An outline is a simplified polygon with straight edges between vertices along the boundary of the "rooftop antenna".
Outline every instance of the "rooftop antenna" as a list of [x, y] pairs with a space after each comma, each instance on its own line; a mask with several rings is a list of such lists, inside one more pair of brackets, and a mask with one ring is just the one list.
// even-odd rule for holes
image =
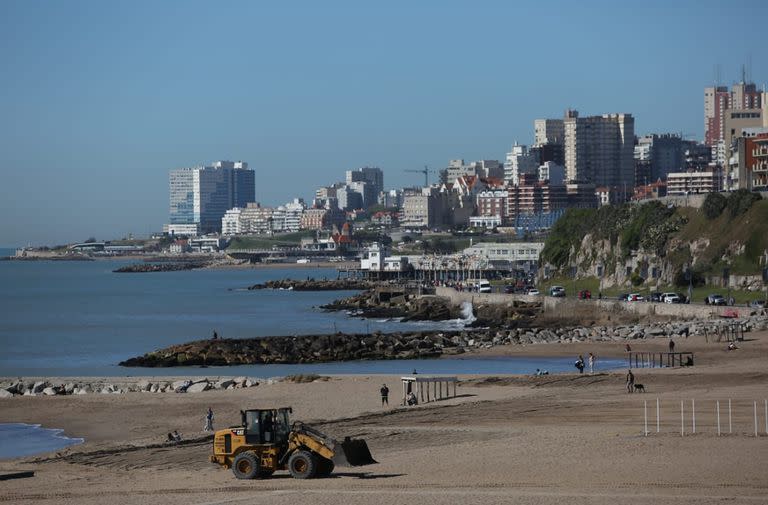
[[746, 84], [746, 65], [744, 64], [742, 64], [742, 69], [741, 67], [742, 73], [742, 77], [741, 82], [742, 84]]
[[722, 74], [721, 70], [721, 66], [718, 62], [715, 66], [714, 70], [715, 74], [715, 82], [717, 88], [721, 85], [721, 78], [722, 78], [721, 74]]

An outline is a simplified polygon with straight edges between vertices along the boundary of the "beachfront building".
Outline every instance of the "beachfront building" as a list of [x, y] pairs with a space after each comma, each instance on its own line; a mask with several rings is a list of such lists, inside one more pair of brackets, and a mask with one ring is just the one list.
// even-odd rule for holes
[[170, 225], [198, 225], [201, 233], [221, 232], [222, 218], [228, 210], [237, 207], [244, 207], [255, 200], [255, 175], [246, 162], [218, 161], [211, 165], [183, 168], [171, 170], [169, 176]]

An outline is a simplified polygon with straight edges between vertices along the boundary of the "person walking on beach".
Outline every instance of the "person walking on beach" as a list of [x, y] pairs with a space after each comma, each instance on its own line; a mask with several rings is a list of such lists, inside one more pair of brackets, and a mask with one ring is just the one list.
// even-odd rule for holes
[[389, 390], [386, 384], [383, 384], [380, 390], [382, 406], [382, 408], [385, 404], [388, 405], [388, 398]]
[[588, 356], [589, 373], [592, 374], [594, 369], [594, 365], [596, 360], [596, 356], [595, 356], [590, 352]]
[[670, 339], [669, 344], [669, 353], [674, 352], [675, 344], [671, 337]]
[[626, 377], [626, 381], [627, 393], [632, 393], [634, 392], [634, 388], [635, 378], [630, 368]]
[[205, 419], [204, 431], [208, 432], [209, 431], [213, 431], [213, 425], [214, 415], [212, 409], [209, 407], [206, 414]]
[[585, 365], [584, 364], [584, 360], [582, 355], [579, 355], [576, 362], [575, 363], [576, 368], [578, 369], [580, 374], [583, 374], [584, 369]]

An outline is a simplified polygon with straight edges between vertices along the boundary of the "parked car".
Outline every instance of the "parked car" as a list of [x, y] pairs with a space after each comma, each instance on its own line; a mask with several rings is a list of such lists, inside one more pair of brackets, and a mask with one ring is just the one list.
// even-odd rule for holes
[[676, 293], [676, 294], [680, 300], [680, 302], [678, 303], [686, 304], [690, 303], [690, 301], [686, 295], [682, 293]]
[[665, 303], [680, 303], [678, 302], [667, 302], [667, 298], [670, 297], [678, 297], [677, 293], [671, 292], [666, 292], [661, 294], [661, 301]]
[[617, 300], [622, 301], [627, 301], [630, 294], [624, 293], [618, 295]]
[[591, 299], [591, 294], [590, 290], [580, 290], [577, 295], [579, 300], [586, 300]]
[[727, 305], [727, 301], [722, 295], [716, 294], [709, 294], [705, 299], [705, 304], [710, 305], [724, 306]]
[[649, 294], [648, 300], [652, 302], [662, 302], [662, 297], [663, 293], [659, 292], [653, 292]]
[[676, 304], [683, 303], [681, 298], [676, 294], [674, 293], [669, 293], [671, 294], [667, 294], [664, 298], [664, 303], [671, 304]]
[[632, 293], [628, 295], [627, 296], [627, 301], [630, 302], [640, 301], [644, 301], [644, 297], [641, 294], [637, 293]]
[[537, 289], [530, 289], [527, 291], [527, 295], [535, 296], [539, 296], [540, 294], [539, 290]]
[[768, 307], [767, 302], [766, 300], [754, 300], [750, 302], [750, 307], [753, 308], [759, 309], [760, 308], [766, 308]]
[[566, 295], [566, 291], [564, 287], [560, 286], [552, 286], [549, 291], [550, 296], [555, 297], [565, 297]]
[[503, 287], [503, 292], [507, 294], [512, 294], [516, 292], [516, 287], [513, 285], [507, 285]]

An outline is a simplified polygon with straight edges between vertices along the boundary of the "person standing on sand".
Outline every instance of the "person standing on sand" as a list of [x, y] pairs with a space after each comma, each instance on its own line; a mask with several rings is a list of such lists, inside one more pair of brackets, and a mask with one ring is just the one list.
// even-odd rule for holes
[[590, 352], [588, 356], [589, 373], [592, 374], [594, 369], [594, 365], [596, 360], [596, 356], [595, 356]]
[[576, 361], [575, 365], [577, 369], [578, 369], [580, 374], [583, 374], [584, 368], [584, 360], [582, 355], [578, 355], [577, 361]]
[[634, 388], [635, 378], [630, 368], [626, 377], [626, 381], [627, 393], [632, 393], [634, 392]]
[[669, 353], [674, 352], [675, 344], [671, 337], [670, 336], [669, 347]]
[[205, 417], [205, 420], [204, 431], [208, 432], [209, 431], [213, 431], [213, 425], [214, 415], [212, 409], [209, 407]]
[[386, 384], [383, 384], [380, 390], [381, 397], [382, 407], [386, 404], [388, 407], [388, 396], [389, 390]]

